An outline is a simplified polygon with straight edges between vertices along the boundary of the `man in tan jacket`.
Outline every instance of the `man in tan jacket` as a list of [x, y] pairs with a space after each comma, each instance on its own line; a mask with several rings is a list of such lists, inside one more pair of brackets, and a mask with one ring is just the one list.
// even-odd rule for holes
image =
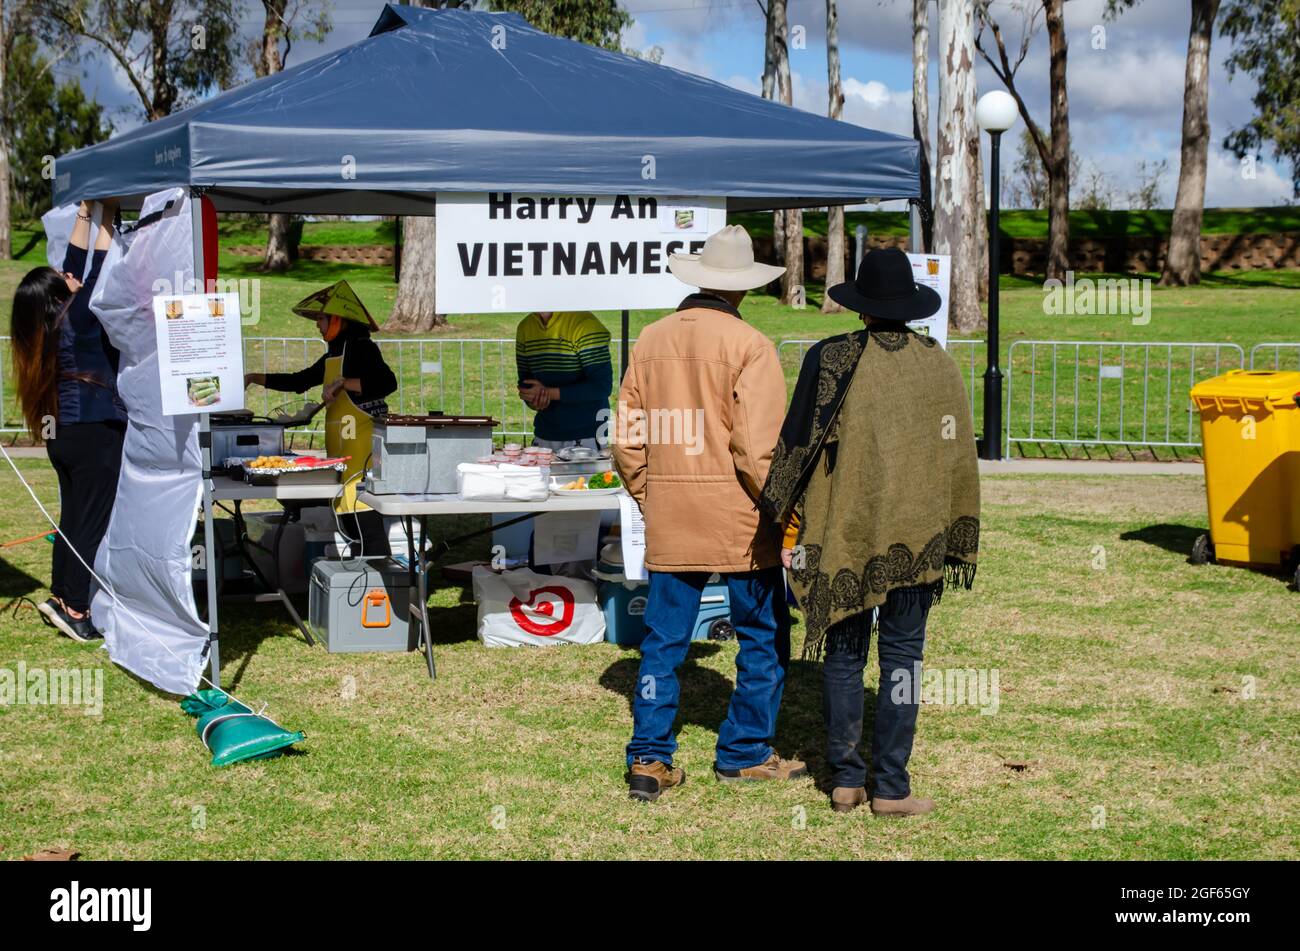
[[677, 746], [672, 730], [680, 694], [676, 671], [686, 657], [704, 586], [714, 572], [727, 582], [732, 622], [739, 642], [736, 685], [718, 737], [714, 773], [723, 782], [794, 778], [806, 774], [804, 763], [781, 759], [771, 748], [789, 655], [789, 625], [778, 535], [761, 521], [755, 503], [765, 482], [785, 410], [785, 383], [774, 344], [744, 321], [737, 307], [748, 290], [768, 284], [785, 269], [754, 262], [751, 239], [742, 227], [730, 225], [708, 239], [700, 255], [671, 255], [668, 267], [682, 282], [702, 289], [684, 300], [677, 311], [645, 328], [633, 350], [620, 392], [613, 458], [628, 490], [638, 503], [646, 521], [645, 563], [650, 575], [641, 665], [633, 702], [634, 732], [627, 754], [630, 797], [652, 802], [667, 788], [684, 783], [685, 771], [671, 764]]

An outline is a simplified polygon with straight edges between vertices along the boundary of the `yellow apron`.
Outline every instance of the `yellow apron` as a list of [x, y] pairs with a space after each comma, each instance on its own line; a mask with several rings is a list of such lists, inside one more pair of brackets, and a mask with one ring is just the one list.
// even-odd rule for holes
[[[347, 390], [343, 389], [326, 408], [325, 433], [326, 452], [329, 457], [351, 456], [341, 477], [346, 486], [341, 496], [335, 499], [333, 504], [335, 512], [346, 513], [369, 510], [369, 506], [356, 502], [357, 486], [372, 450], [372, 419], [368, 414], [358, 409]], [[344, 355], [327, 358], [324, 373], [323, 384], [327, 385], [341, 377]]]

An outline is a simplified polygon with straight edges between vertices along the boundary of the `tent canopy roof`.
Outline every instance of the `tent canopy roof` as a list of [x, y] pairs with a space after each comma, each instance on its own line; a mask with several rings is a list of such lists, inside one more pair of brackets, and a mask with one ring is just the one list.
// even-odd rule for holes
[[516, 15], [386, 5], [369, 37], [57, 160], [55, 202], [119, 195], [135, 206], [143, 195], [174, 185], [204, 186], [219, 210], [362, 214], [432, 214], [436, 191], [727, 196], [732, 210], [850, 203], [867, 199], [909, 198], [919, 195], [919, 155], [916, 141], [796, 110], [685, 72], [543, 33]]

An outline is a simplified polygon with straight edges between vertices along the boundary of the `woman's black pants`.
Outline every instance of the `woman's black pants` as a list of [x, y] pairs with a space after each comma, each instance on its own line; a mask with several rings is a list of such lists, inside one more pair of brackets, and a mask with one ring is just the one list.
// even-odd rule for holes
[[[919, 599], [901, 599], [881, 605], [877, 632], [880, 678], [875, 704], [871, 756], [873, 796], [888, 799], [904, 799], [911, 793], [907, 764], [911, 754], [920, 699], [920, 674], [928, 606]], [[823, 672], [823, 709], [827, 733], [827, 758], [834, 787], [866, 787], [867, 765], [860, 750], [864, 715], [864, 672], [869, 642], [871, 612], [835, 624], [828, 632]]]
[[[62, 535], [54, 540], [51, 593], [73, 611], [84, 612], [89, 609], [92, 577], [77, 555], [93, 568], [98, 547], [106, 531], [116, 495], [125, 429], [124, 422], [105, 421], [101, 422], [57, 424], [56, 437], [47, 441], [47, 453], [58, 478], [60, 493], [59, 527]], [[75, 555], [64, 538], [75, 548]]]

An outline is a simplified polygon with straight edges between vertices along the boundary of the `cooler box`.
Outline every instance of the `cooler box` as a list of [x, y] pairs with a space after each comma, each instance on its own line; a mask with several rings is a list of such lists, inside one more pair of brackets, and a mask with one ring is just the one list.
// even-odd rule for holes
[[1207, 555], [1219, 560], [1272, 568], [1292, 567], [1300, 544], [1300, 408], [1294, 398], [1300, 387], [1300, 372], [1234, 370], [1193, 386], [1190, 397], [1200, 412], [1211, 550], [1194, 552], [1193, 561], [1203, 561]]
[[389, 558], [339, 561], [321, 560], [313, 565], [309, 594], [308, 625], [330, 653], [393, 652], [414, 650], [416, 645], [415, 628], [410, 624], [408, 571]]
[[[598, 601], [605, 616], [607, 641], [622, 646], [638, 646], [645, 637], [644, 617], [649, 586], [646, 581], [634, 582], [626, 581], [620, 566], [602, 560], [595, 571]], [[706, 585], [702, 593], [700, 609], [691, 638], [692, 641], [731, 639], [734, 635], [729, 616], [728, 586], [714, 575]]]

